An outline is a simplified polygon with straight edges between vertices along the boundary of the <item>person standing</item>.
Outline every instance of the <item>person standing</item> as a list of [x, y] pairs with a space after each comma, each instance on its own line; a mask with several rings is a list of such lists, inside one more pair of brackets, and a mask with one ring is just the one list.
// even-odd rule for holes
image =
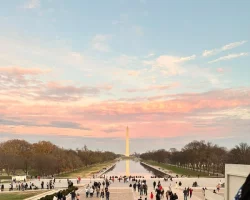
[[141, 186], [139, 181], [137, 185], [138, 191], [139, 193], [140, 191], [140, 186]]
[[106, 200], [109, 200], [110, 194], [110, 193], [107, 189], [106, 194]]
[[93, 196], [94, 191], [92, 187], [90, 187], [89, 191], [90, 197], [94, 197]]
[[154, 196], [152, 192], [151, 191], [150, 198], [152, 200], [153, 200]]
[[70, 193], [71, 195], [71, 200], [75, 200], [76, 196], [76, 194], [74, 190]]
[[188, 194], [186, 187], [183, 192], [184, 196], [184, 200], [187, 200]]
[[81, 194], [77, 193], [76, 198], [76, 200], [80, 200], [80, 195]]
[[188, 186], [187, 191], [187, 196], [189, 196], [190, 188]]
[[147, 197], [147, 193], [148, 187], [146, 183], [144, 186], [144, 193]]
[[241, 188], [240, 188], [235, 197], [234, 200], [249, 200], [250, 198], [250, 186], [249, 188], [250, 182], [250, 173], [248, 177], [247, 177], [245, 182]]
[[218, 183], [217, 188], [218, 194], [220, 190], [220, 183], [219, 185]]
[[154, 190], [156, 186], [156, 182], [154, 180], [153, 184]]
[[57, 199], [60, 200], [63, 198], [62, 191], [59, 191], [57, 195]]
[[100, 192], [100, 188], [99, 185], [96, 189], [96, 195], [98, 199]]
[[144, 195], [143, 194], [143, 185], [141, 183], [140, 188], [140, 196]]
[[174, 193], [173, 198], [173, 200], [178, 200], [178, 197], [176, 193]]
[[133, 184], [134, 191], [136, 191], [136, 183]]
[[161, 198], [159, 193], [157, 192], [156, 196], [156, 200], [160, 200]]
[[89, 194], [89, 187], [86, 187], [85, 190], [86, 198], [88, 198]]
[[104, 191], [103, 188], [100, 194], [101, 200], [104, 200]]
[[191, 198], [192, 197], [193, 189], [191, 187], [189, 191], [190, 197]]
[[167, 190], [166, 195], [166, 200], [169, 200], [169, 192]]

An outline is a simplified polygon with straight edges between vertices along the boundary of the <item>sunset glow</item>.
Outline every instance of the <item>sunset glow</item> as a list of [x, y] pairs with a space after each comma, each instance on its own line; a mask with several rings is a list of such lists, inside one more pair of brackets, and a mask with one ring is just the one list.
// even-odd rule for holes
[[[231, 3], [219, 8], [219, 2], [189, 4], [185, 1], [180, 8], [177, 2], [140, 0], [126, 1], [90, 1], [51, 1], [13, 0], [0, 7], [0, 24], [1, 28], [0, 41], [0, 130], [2, 141], [15, 137], [35, 140], [36, 136], [51, 137], [59, 144], [62, 137], [77, 138], [108, 139], [124, 139], [127, 125], [130, 131], [130, 137], [138, 143], [139, 139], [177, 138], [183, 137], [183, 145], [187, 137], [212, 140], [235, 137], [237, 141], [249, 139], [250, 123], [250, 42], [250, 32], [249, 11], [250, 3], [246, 1], [235, 5]], [[209, 8], [214, 12], [213, 16], [206, 12], [198, 17], [195, 12], [201, 13]], [[234, 9], [239, 9], [246, 15], [232, 15]], [[230, 23], [225, 23], [226, 17], [235, 17]], [[210, 17], [221, 25], [214, 27]], [[178, 8], [179, 13], [170, 12]], [[220, 15], [219, 9], [222, 9], [224, 14]], [[105, 149], [105, 145], [99, 148]]]

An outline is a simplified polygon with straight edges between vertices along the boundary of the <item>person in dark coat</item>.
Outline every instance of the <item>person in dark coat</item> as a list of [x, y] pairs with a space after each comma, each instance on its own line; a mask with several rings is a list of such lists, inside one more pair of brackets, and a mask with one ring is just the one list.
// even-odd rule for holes
[[250, 173], [245, 182], [238, 192], [235, 197], [235, 200], [250, 200]]
[[75, 200], [76, 196], [76, 194], [74, 190], [70, 193], [71, 195], [71, 200]]

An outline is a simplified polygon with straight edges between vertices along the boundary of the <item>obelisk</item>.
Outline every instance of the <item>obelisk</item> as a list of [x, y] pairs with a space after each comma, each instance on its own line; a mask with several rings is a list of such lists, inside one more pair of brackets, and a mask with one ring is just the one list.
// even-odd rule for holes
[[126, 131], [126, 152], [125, 156], [128, 157], [129, 157], [130, 154], [129, 149], [129, 129], [127, 126]]

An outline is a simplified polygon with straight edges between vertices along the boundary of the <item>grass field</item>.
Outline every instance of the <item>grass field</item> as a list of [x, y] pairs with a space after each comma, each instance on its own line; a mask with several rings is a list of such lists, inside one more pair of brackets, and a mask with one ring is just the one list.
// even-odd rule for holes
[[105, 162], [100, 164], [96, 164], [91, 166], [80, 169], [73, 172], [63, 174], [59, 175], [58, 176], [58, 177], [67, 178], [77, 177], [79, 176], [83, 178], [91, 177], [91, 176], [99, 171], [104, 168], [110, 166], [110, 165], [115, 163], [115, 161], [108, 161], [110, 162]]
[[11, 179], [7, 179], [9, 180], [0, 180], [0, 183], [11, 183], [12, 182]]
[[20, 192], [4, 193], [0, 193], [0, 199], [3, 200], [25, 200], [23, 199], [27, 198], [40, 194], [45, 192], [43, 191], [33, 191], [35, 192], [31, 191], [33, 192]]
[[0, 180], [3, 179], [11, 179], [13, 177], [5, 175], [0, 175]]
[[194, 171], [192, 170], [182, 168], [174, 166], [161, 163], [158, 163], [154, 161], [150, 161], [146, 160], [148, 161], [142, 161], [144, 162], [154, 166], [157, 166], [170, 171], [175, 174], [183, 175], [187, 176], [189, 175], [191, 177], [198, 177], [196, 176], [200, 175], [200, 177], [209, 177], [209, 175], [207, 173]]

